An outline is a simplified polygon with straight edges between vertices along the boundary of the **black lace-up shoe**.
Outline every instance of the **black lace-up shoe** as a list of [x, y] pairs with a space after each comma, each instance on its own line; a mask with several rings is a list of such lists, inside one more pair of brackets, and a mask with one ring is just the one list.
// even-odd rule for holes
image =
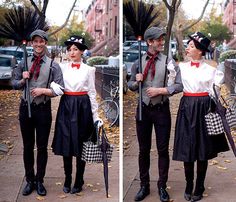
[[136, 201], [142, 201], [146, 196], [150, 194], [150, 189], [149, 185], [145, 185], [147, 186], [141, 186], [140, 190], [139, 190], [134, 199]]
[[38, 195], [43, 196], [44, 196], [48, 193], [47, 192], [44, 186], [41, 182], [37, 182], [36, 184], [36, 188]]
[[27, 183], [22, 192], [23, 195], [26, 196], [32, 193], [35, 187], [34, 184], [34, 182], [27, 182]]
[[162, 188], [159, 189], [160, 200], [163, 202], [168, 202], [170, 197], [169, 196], [168, 191], [167, 193], [166, 189]]

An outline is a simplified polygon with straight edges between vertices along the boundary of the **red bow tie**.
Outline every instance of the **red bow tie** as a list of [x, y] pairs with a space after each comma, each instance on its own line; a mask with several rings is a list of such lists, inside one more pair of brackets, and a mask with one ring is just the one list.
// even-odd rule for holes
[[191, 60], [191, 66], [196, 66], [198, 68], [200, 64], [200, 62], [192, 62]]
[[78, 70], [80, 68], [80, 64], [76, 64], [72, 63], [71, 66], [72, 68], [76, 67]]

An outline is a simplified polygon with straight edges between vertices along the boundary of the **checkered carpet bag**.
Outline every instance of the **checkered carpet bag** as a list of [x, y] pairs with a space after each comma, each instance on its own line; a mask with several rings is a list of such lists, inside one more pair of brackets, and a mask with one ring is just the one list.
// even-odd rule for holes
[[[102, 136], [105, 138], [107, 147], [106, 153], [108, 162], [110, 162], [112, 157], [112, 154], [114, 146], [111, 144], [110, 143], [107, 138], [106, 135], [104, 128], [103, 128], [101, 133], [101, 129], [100, 128], [97, 132], [97, 142], [88, 141], [83, 143], [82, 154], [82, 155], [81, 159], [86, 162], [91, 163], [102, 163], [104, 154], [101, 149], [103, 145], [101, 140]], [[101, 135], [99, 134], [102, 133]]]
[[209, 113], [205, 115], [205, 120], [208, 133], [208, 135], [217, 135], [223, 133], [224, 131], [223, 123], [221, 118], [219, 114], [215, 112], [209, 112]]
[[[94, 143], [90, 141], [86, 142], [84, 142], [83, 145], [82, 156], [82, 160], [83, 160], [89, 163], [101, 163], [103, 162], [102, 158], [103, 155], [101, 149], [101, 145]], [[107, 151], [106, 151], [108, 162], [110, 162], [112, 157], [113, 147], [114, 146], [110, 144]]]
[[236, 111], [235, 111], [236, 109], [232, 107], [227, 107], [226, 112], [226, 119], [230, 127], [231, 128], [235, 128], [236, 126]]

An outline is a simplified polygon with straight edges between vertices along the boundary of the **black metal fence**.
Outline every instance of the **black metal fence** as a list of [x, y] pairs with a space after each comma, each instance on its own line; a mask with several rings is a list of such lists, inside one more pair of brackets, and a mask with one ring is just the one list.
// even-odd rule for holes
[[229, 89], [231, 94], [236, 94], [236, 60], [234, 61], [228, 61], [226, 60], [224, 64], [225, 68], [225, 83], [226, 85]]
[[[111, 87], [110, 85], [111, 81], [116, 84], [119, 85], [119, 67], [114, 67], [106, 65], [95, 65], [96, 69], [96, 77], [95, 81], [96, 89], [97, 92], [101, 97], [103, 99], [110, 97], [110, 93]], [[119, 106], [119, 99], [115, 100]]]

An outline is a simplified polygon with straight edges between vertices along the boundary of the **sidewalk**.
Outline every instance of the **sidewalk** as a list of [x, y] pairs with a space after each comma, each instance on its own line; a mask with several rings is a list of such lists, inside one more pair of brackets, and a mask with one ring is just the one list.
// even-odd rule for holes
[[[35, 190], [30, 196], [24, 196], [21, 194], [24, 187], [25, 186], [24, 173], [22, 140], [19, 127], [19, 122], [16, 122], [17, 127], [16, 134], [16, 144], [9, 154], [0, 161], [0, 180], [1, 184], [0, 193], [0, 202], [32, 202], [42, 200], [42, 201], [55, 202], [61, 201], [68, 202], [72, 202], [80, 200], [84, 202], [90, 202], [94, 201], [99, 202], [119, 202], [119, 153], [114, 148], [112, 161], [109, 165], [109, 192], [110, 198], [106, 198], [105, 188], [103, 174], [103, 168], [102, 164], [87, 164], [86, 166], [84, 178], [85, 182], [82, 193], [78, 195], [65, 194], [62, 190], [64, 181], [63, 163], [61, 156], [55, 156], [50, 149], [49, 150], [48, 162], [47, 166], [46, 175], [44, 179], [44, 184], [47, 190], [47, 195], [44, 197], [39, 197]], [[54, 130], [55, 118], [59, 101], [59, 98], [52, 98], [53, 120], [51, 132], [49, 140], [49, 147], [50, 148]], [[75, 168], [73, 170], [73, 180], [74, 182]], [[75, 167], [75, 158], [73, 165]]]
[[[236, 202], [236, 160], [234, 156], [232, 151], [228, 151], [219, 155], [219, 157], [209, 161], [209, 163], [205, 185], [206, 190], [204, 193], [204, 198], [200, 201], [207, 202]], [[137, 141], [136, 136], [132, 136], [132, 143], [130, 148], [125, 152], [124, 157], [124, 173], [123, 194], [124, 202], [129, 202], [134, 201], [134, 197], [140, 188], [140, 184], [138, 168], [138, 145]], [[184, 163], [171, 160], [170, 161], [169, 178], [167, 186], [168, 186], [168, 191], [172, 202], [185, 202], [183, 196], [185, 188], [185, 184], [183, 164]], [[150, 195], [145, 198], [144, 202], [153, 202], [159, 201], [159, 197], [157, 189], [158, 170], [157, 163], [157, 152], [155, 144], [155, 136], [153, 133], [153, 143], [151, 153], [150, 184]], [[175, 121], [177, 113], [179, 101], [181, 94], [173, 96], [170, 100], [171, 104], [172, 124], [170, 143], [170, 159], [172, 159], [173, 148], [174, 134], [174, 129]], [[135, 124], [134, 120], [130, 125]], [[124, 133], [127, 131], [124, 127]]]

